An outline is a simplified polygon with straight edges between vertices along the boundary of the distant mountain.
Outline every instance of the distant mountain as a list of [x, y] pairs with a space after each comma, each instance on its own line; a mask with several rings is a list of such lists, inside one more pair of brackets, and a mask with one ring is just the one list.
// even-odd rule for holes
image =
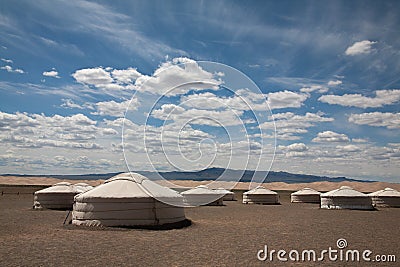
[[[219, 177], [221, 181], [236, 181], [239, 176], [241, 182], [250, 182], [255, 172], [251, 170], [244, 171], [219, 168], [210, 168], [204, 170], [192, 172], [162, 172], [158, 174], [153, 172], [145, 171], [140, 171], [139, 173], [151, 179], [158, 179], [160, 174], [165, 180], [192, 180], [196, 181], [215, 180]], [[289, 173], [280, 171], [281, 172], [270, 171], [265, 181], [266, 182], [304, 183], [307, 183], [323, 181], [338, 182], [348, 181], [369, 182], [373, 181], [359, 180], [343, 177], [331, 177]], [[118, 173], [95, 174], [73, 175], [23, 175], [7, 174], [3, 176], [35, 176], [52, 177], [61, 179], [82, 180], [91, 180], [108, 179], [122, 172], [116, 172]], [[258, 174], [263, 177], [264, 173], [255, 173]], [[224, 172], [222, 179], [220, 177]]]

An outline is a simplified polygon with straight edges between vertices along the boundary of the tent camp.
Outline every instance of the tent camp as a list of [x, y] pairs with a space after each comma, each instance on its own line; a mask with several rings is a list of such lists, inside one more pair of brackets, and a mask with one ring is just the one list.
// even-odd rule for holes
[[185, 191], [180, 194], [184, 197], [184, 201], [187, 207], [188, 206], [200, 206], [204, 205], [213, 206], [222, 206], [223, 204], [223, 197], [224, 195], [214, 191], [210, 189], [203, 185], [201, 185], [186, 191]]
[[371, 198], [367, 195], [363, 193], [357, 191], [347, 186], [343, 186], [338, 189], [333, 190], [326, 193], [321, 194], [321, 208], [328, 209], [350, 209], [369, 210], [373, 209]]
[[95, 226], [122, 226], [126, 227], [145, 226], [158, 226], [178, 223], [185, 220], [182, 195], [168, 188], [159, 185], [139, 174], [135, 173], [123, 173], [107, 180], [103, 184], [98, 186], [91, 190], [76, 196], [72, 216], [72, 224], [76, 225]]
[[71, 210], [73, 206], [74, 196], [82, 192], [74, 186], [67, 182], [62, 182], [54, 184], [53, 186], [34, 192], [34, 202], [33, 209], [48, 209], [67, 210]]
[[243, 203], [246, 204], [279, 204], [279, 197], [278, 193], [275, 192], [265, 188], [262, 186], [257, 186], [257, 187], [251, 190], [244, 193], [243, 194]]
[[74, 184], [74, 185], [76, 189], [77, 190], [81, 193], [88, 191], [94, 188], [86, 183], [80, 182], [82, 183], [78, 183]]
[[374, 192], [369, 194], [371, 198], [373, 206], [380, 207], [400, 207], [400, 192], [394, 189], [390, 188], [385, 188], [385, 189]]
[[236, 200], [235, 195], [233, 192], [223, 188], [216, 188], [218, 189], [213, 189], [213, 191], [218, 193], [219, 194], [223, 195], [223, 201], [234, 201]]
[[320, 195], [321, 193], [313, 189], [309, 188], [305, 188], [291, 194], [291, 202], [294, 203], [320, 203]]

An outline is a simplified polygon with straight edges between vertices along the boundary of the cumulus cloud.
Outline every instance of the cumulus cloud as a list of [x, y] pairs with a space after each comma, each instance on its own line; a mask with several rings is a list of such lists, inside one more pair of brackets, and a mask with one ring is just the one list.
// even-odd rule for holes
[[310, 93], [316, 91], [320, 93], [325, 93], [330, 89], [324, 86], [318, 85], [311, 85], [313, 86], [305, 87], [301, 88], [300, 91], [306, 93]]
[[128, 100], [121, 102], [109, 101], [99, 102], [94, 104], [95, 107], [97, 111], [96, 112], [92, 112], [92, 114], [97, 115], [103, 116], [122, 117], [124, 116], [126, 110], [130, 103], [131, 103], [130, 108], [130, 110], [136, 110], [139, 104], [136, 98], [133, 98], [132, 101]]
[[364, 108], [381, 107], [385, 105], [390, 105], [400, 101], [400, 89], [394, 89], [392, 90], [379, 90], [375, 91], [375, 97], [367, 97], [360, 94], [345, 94], [341, 96], [337, 95], [325, 95], [321, 96], [318, 100], [325, 103], [331, 104], [335, 104], [343, 106], [355, 107]]
[[142, 76], [135, 81], [135, 89], [141, 92], [147, 92], [152, 94], [167, 95], [172, 96], [186, 93], [190, 90], [217, 89], [222, 82], [219, 77], [222, 75], [212, 73], [205, 70], [195, 61], [191, 59], [183, 57], [180, 57], [161, 64], [158, 69], [155, 70], [152, 76]]
[[25, 73], [25, 71], [21, 69], [17, 68], [15, 69], [9, 65], [5, 65], [7, 66], [0, 67], [0, 69], [5, 70], [10, 73], [17, 73], [21, 74]]
[[309, 128], [316, 126], [317, 123], [326, 122], [330, 122], [334, 120], [333, 118], [325, 117], [324, 113], [320, 112], [316, 113], [310, 113], [308, 112], [304, 115], [300, 115], [290, 112], [284, 113], [273, 114], [274, 121], [263, 122], [260, 126], [263, 129], [273, 129], [276, 125], [276, 138], [283, 140], [295, 140], [300, 139], [299, 135], [307, 133]]
[[128, 68], [126, 69], [120, 70], [116, 69], [111, 71], [112, 76], [116, 81], [117, 82], [123, 84], [130, 84], [134, 82], [137, 79], [143, 75], [136, 70], [138, 69], [132, 68]]
[[385, 127], [389, 129], [400, 129], [400, 113], [390, 113], [374, 112], [370, 112], [372, 113], [351, 114], [349, 117], [349, 122], [354, 123], [360, 125], [366, 125], [378, 127]]
[[378, 42], [376, 42], [367, 40], [363, 40], [363, 41], [356, 42], [352, 45], [346, 49], [345, 54], [351, 56], [353, 56], [363, 54], [369, 54], [373, 51], [372, 46]]
[[302, 106], [304, 101], [308, 98], [308, 94], [302, 94], [286, 90], [283, 91], [270, 93], [269, 93], [265, 96], [267, 96], [267, 101], [271, 109], [292, 108], [298, 108]]
[[172, 104], [163, 104], [160, 109], [157, 109], [152, 112], [151, 116], [158, 119], [168, 121], [173, 121], [177, 125], [184, 125], [188, 123], [195, 125], [201, 125], [218, 126], [222, 125], [227, 126], [240, 125], [244, 124], [240, 117], [243, 113], [243, 111], [222, 110], [223, 111], [210, 110], [190, 109], [186, 109], [180, 106]]
[[337, 149], [342, 152], [359, 152], [363, 150], [358, 146], [350, 144], [348, 145], [342, 146], [340, 145], [336, 146]]
[[60, 78], [60, 76], [58, 76], [58, 72], [56, 70], [53, 70], [49, 71], [44, 71], [42, 74], [43, 76], [56, 78]]
[[80, 83], [84, 84], [93, 85], [97, 87], [102, 87], [100, 86], [105, 85], [113, 82], [113, 80], [110, 73], [105, 70], [101, 67], [96, 67], [98, 68], [93, 68], [83, 69], [75, 71], [72, 75], [75, 80]]
[[304, 143], [295, 143], [288, 145], [286, 148], [287, 151], [290, 151], [303, 152], [309, 149], [308, 148]]
[[350, 141], [347, 135], [338, 133], [331, 131], [325, 131], [317, 134], [317, 138], [316, 136], [313, 140], [312, 138], [312, 142], [318, 142], [322, 143], [327, 142], [348, 142]]
[[336, 86], [342, 84], [342, 81], [340, 80], [331, 80], [328, 82], [328, 86]]
[[13, 63], [13, 60], [9, 59], [1, 58], [1, 62], [2, 61], [6, 63], [11, 64]]
[[86, 149], [100, 149], [101, 145], [91, 142], [96, 139], [95, 135], [101, 130], [96, 126], [97, 122], [92, 120], [83, 114], [77, 114], [69, 116], [64, 116], [56, 115], [49, 117], [42, 114], [35, 114], [19, 113], [11, 114], [0, 111], [0, 131], [1, 129], [0, 139], [4, 144], [7, 143], [13, 144], [17, 147], [33, 148], [52, 147]]

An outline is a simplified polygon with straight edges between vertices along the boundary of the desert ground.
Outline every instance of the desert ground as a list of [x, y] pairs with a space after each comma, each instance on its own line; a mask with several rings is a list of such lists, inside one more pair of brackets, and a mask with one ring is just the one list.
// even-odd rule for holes
[[[298, 204], [290, 203], [290, 194], [293, 190], [279, 191], [281, 205], [247, 205], [240, 203], [242, 190], [234, 190], [239, 201], [225, 202], [225, 206], [215, 207], [209, 206], [185, 209], [186, 217], [192, 221], [192, 225], [181, 229], [165, 230], [154, 230], [111, 228], [98, 228], [92, 229], [63, 225], [67, 212], [48, 210], [38, 211], [32, 210], [33, 192], [42, 186], [14, 186], [9, 184], [1, 186], [0, 205], [0, 261], [2, 266], [106, 266], [110, 265], [129, 266], [315, 266], [397, 266], [400, 259], [400, 209], [384, 209], [373, 211], [335, 210], [321, 210], [318, 204]], [[333, 262], [326, 257], [323, 262], [280, 262], [275, 257], [273, 261], [259, 261], [256, 253], [267, 245], [269, 249], [289, 251], [295, 249], [299, 251], [312, 249], [319, 252], [330, 247], [337, 250], [336, 241], [340, 238], [347, 239], [348, 249], [371, 250], [375, 254], [396, 255], [397, 263]]]

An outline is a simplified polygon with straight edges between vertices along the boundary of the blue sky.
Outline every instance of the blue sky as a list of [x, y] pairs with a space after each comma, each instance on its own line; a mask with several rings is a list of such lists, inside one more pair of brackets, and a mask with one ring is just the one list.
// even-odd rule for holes
[[[129, 148], [125, 147], [126, 157], [134, 169], [172, 170], [179, 165], [181, 169], [199, 169], [212, 166], [242, 168], [243, 158], [230, 159], [225, 150], [231, 143], [235, 155], [242, 155], [244, 141], [253, 148], [267, 151], [259, 166], [252, 164], [260, 158], [256, 151], [249, 151], [247, 168], [268, 169], [275, 153], [272, 169], [292, 172], [399, 182], [400, 164], [400, 37], [400, 2], [394, 1], [249, 1], [245, 4], [240, 1], [5, 1], [0, 2], [0, 173], [78, 173], [122, 171], [126, 169], [121, 142], [122, 126], [121, 119], [128, 105], [131, 112], [127, 125]], [[218, 90], [195, 85], [177, 95], [164, 97], [149, 116], [151, 131], [147, 149], [143, 149], [144, 114], [169, 86], [201, 79], [220, 85]], [[216, 117], [234, 135], [224, 136], [224, 129], [206, 121], [187, 121], [194, 114]], [[242, 98], [251, 102], [251, 111], [243, 108], [235, 96], [223, 89], [222, 85], [230, 87]], [[177, 156], [173, 136], [181, 136], [183, 158]], [[202, 61], [218, 62], [237, 69], [241, 74], [221, 65], [208, 65]], [[217, 160], [192, 163], [200, 155]], [[249, 121], [251, 112], [260, 117], [256, 126]], [[170, 140], [165, 144], [159, 143], [161, 130]], [[243, 123], [237, 124], [232, 114], [237, 114]], [[243, 124], [247, 135], [238, 134]], [[257, 92], [252, 86], [247, 77], [258, 86]], [[167, 150], [173, 154], [172, 158], [164, 157]], [[251, 98], [250, 91], [260, 97]], [[166, 151], [158, 151], [161, 144]], [[195, 102], [183, 102], [195, 98]], [[156, 76], [162, 72], [163, 79]]]

